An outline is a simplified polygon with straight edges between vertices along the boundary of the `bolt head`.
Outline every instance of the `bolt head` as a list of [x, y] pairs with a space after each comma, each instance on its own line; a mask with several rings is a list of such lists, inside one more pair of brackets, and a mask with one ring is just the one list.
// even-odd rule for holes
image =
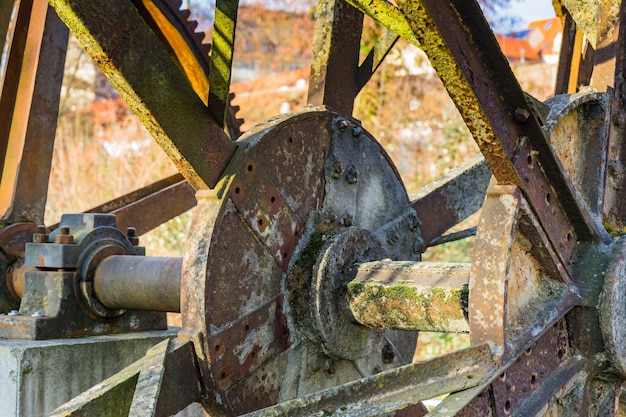
[[15, 316], [19, 315], [19, 311], [17, 310], [10, 310], [8, 314], [10, 316]]
[[56, 235], [55, 239], [55, 243], [60, 244], [72, 244], [74, 243], [74, 239], [72, 235], [69, 235], [61, 233]]
[[419, 254], [424, 252], [425, 250], [425, 244], [421, 236], [420, 236], [413, 238], [412, 247], [413, 251], [415, 254]]
[[341, 176], [343, 169], [341, 162], [342, 161], [336, 160], [335, 160], [329, 170], [330, 175], [332, 178], [337, 179]]
[[358, 178], [358, 173], [356, 169], [353, 165], [349, 165], [346, 169], [345, 174], [345, 179], [348, 184], [354, 184], [357, 182]]
[[336, 122], [336, 124], [337, 128], [341, 131], [344, 131], [350, 124], [348, 120], [344, 119], [341, 119]]
[[361, 126], [355, 125], [352, 130], [352, 136], [356, 138], [360, 137], [361, 133], [362, 135], [363, 130]]

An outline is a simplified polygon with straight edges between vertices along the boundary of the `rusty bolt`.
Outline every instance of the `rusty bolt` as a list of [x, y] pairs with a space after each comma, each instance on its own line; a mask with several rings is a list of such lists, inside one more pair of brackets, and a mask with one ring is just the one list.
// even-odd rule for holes
[[59, 234], [56, 235], [55, 239], [55, 243], [60, 244], [73, 244], [74, 242], [73, 236], [69, 234], [70, 230], [68, 226], [64, 226], [60, 228]]
[[387, 237], [387, 241], [388, 243], [393, 245], [394, 244], [399, 240], [399, 235], [396, 230], [392, 229], [388, 234]]
[[416, 214], [412, 213], [411, 213], [408, 218], [408, 226], [411, 231], [415, 231], [420, 225], [421, 223], [419, 219]]
[[127, 237], [130, 242], [133, 246], [138, 246], [139, 244], [139, 239], [137, 236], [135, 227], [128, 227], [127, 230]]
[[415, 254], [419, 254], [424, 252], [425, 250], [425, 245], [423, 239], [419, 236], [418, 236], [413, 239], [412, 246], [413, 251]]
[[514, 113], [514, 117], [516, 121], [521, 122], [526, 122], [530, 117], [530, 113], [527, 109], [521, 108], [517, 108]]
[[355, 184], [357, 181], [358, 177], [358, 173], [356, 169], [353, 165], [349, 165], [346, 169], [345, 174], [345, 179], [348, 184]]
[[352, 129], [352, 136], [356, 138], [360, 137], [363, 131], [362, 127], [358, 125], [355, 125]]
[[335, 160], [329, 170], [330, 174], [331, 177], [337, 179], [340, 177], [343, 170], [342, 166], [341, 161], [337, 160]]
[[395, 357], [395, 353], [391, 344], [389, 343], [385, 343], [382, 349], [381, 357], [384, 364], [390, 364], [394, 361]]
[[44, 225], [39, 225], [36, 227], [36, 231], [33, 235], [33, 242], [36, 243], [48, 243], [49, 241], [49, 236]]
[[344, 227], [349, 227], [353, 225], [353, 218], [351, 214], [347, 213], [343, 215], [341, 221]]
[[337, 121], [336, 125], [337, 127], [340, 131], [344, 131], [350, 124], [348, 120], [344, 119], [341, 119]]

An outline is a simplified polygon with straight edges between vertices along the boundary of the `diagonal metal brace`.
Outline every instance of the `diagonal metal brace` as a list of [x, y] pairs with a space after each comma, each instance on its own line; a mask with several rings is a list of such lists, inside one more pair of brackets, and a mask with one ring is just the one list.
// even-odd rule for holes
[[130, 1], [118, 0], [96, 0], [92, 1], [76, 0], [51, 0], [50, 3], [120, 94], [195, 190], [214, 188], [236, 148], [194, 91], [184, 75], [171, 59]]

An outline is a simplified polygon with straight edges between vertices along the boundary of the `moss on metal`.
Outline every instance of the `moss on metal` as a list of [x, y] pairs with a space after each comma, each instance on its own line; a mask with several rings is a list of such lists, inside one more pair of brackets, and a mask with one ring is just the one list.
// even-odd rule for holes
[[366, 281], [368, 282], [351, 282], [348, 286], [348, 293], [351, 309], [356, 319], [363, 324], [374, 328], [458, 332], [467, 332], [467, 310], [468, 290], [467, 283], [457, 289], [444, 288], [440, 287], [424, 288], [416, 287], [414, 282], [408, 281], [401, 281], [388, 285], [378, 282]]

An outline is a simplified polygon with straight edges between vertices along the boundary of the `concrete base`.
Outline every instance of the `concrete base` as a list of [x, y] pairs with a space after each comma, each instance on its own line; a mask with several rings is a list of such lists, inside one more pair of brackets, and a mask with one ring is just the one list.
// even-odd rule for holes
[[[169, 331], [147, 332], [122, 335], [42, 341], [0, 340], [0, 415], [10, 417], [30, 417], [47, 415], [59, 406], [144, 356], [148, 349], [168, 337], [175, 337], [177, 328]], [[200, 406], [192, 405], [178, 416], [204, 416]]]

